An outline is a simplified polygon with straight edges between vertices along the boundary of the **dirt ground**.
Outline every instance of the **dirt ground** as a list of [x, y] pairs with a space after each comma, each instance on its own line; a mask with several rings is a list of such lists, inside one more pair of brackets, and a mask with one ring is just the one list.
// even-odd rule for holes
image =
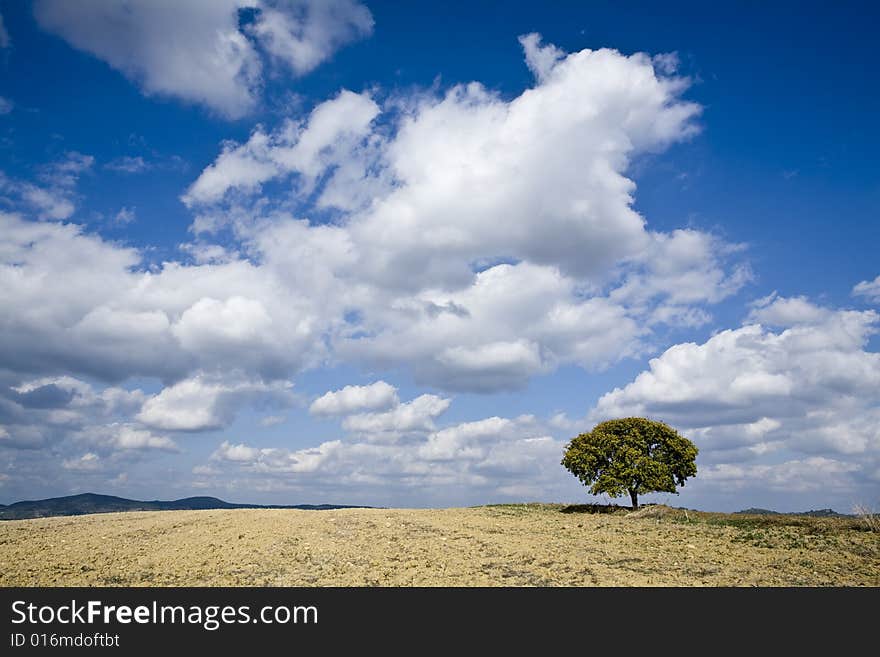
[[854, 520], [804, 519], [803, 523], [656, 509], [629, 515], [573, 513], [559, 505], [509, 505], [458, 509], [346, 509], [327, 511], [273, 510], [227, 510], [119, 513], [0, 522], [0, 586], [138, 585], [151, 586], [800, 586], [880, 586], [880, 534], [862, 530]]

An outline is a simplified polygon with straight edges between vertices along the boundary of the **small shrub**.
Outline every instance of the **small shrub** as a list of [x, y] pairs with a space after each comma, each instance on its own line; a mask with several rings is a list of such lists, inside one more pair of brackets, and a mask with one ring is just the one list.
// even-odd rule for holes
[[864, 505], [858, 504], [854, 506], [854, 513], [858, 516], [860, 520], [867, 528], [870, 532], [880, 532], [880, 518], [871, 509]]

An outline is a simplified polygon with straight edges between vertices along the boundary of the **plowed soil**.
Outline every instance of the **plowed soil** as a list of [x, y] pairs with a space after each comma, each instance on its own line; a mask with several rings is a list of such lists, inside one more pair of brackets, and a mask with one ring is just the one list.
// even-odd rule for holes
[[0, 586], [140, 585], [145, 586], [762, 586], [880, 586], [880, 534], [868, 530], [855, 519], [728, 516], [652, 507], [636, 513], [586, 513], [559, 505], [509, 505], [458, 509], [346, 509], [327, 511], [273, 510], [234, 510], [119, 513], [0, 522]]

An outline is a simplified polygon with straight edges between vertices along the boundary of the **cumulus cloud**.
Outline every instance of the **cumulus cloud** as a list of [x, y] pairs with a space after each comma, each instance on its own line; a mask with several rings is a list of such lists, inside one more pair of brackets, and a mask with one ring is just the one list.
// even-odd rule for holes
[[304, 473], [313, 472], [326, 462], [331, 459], [341, 445], [341, 441], [330, 441], [313, 448], [292, 451], [281, 448], [257, 448], [248, 446], [244, 444], [234, 444], [224, 441], [214, 453], [211, 458], [215, 461], [239, 463], [255, 472]]
[[565, 52], [552, 45], [541, 45], [542, 37], [537, 32], [519, 36], [519, 41], [523, 48], [528, 66], [539, 82], [543, 82], [553, 70], [559, 60], [564, 58]]
[[107, 414], [125, 414], [140, 407], [146, 397], [140, 389], [133, 390], [117, 387], [107, 387], [99, 391], [85, 381], [66, 375], [65, 376], [47, 377], [24, 381], [18, 385], [10, 387], [10, 392], [15, 394], [14, 399], [27, 408], [54, 408], [64, 405], [72, 409], [98, 409]]
[[[710, 234], [690, 229], [678, 229], [668, 233], [650, 233], [650, 245], [630, 260], [631, 268], [622, 283], [610, 293], [611, 299], [643, 310], [650, 322], [690, 326], [704, 324], [709, 318], [704, 311], [694, 305], [704, 302], [717, 303], [737, 292], [752, 276], [750, 268], [744, 264], [736, 264], [730, 272], [725, 266], [725, 261], [742, 250], [744, 246], [727, 244]], [[662, 299], [661, 303], [652, 305], [652, 301], [658, 298]]]
[[113, 451], [138, 450], [160, 450], [172, 452], [176, 452], [180, 450], [173, 440], [167, 436], [159, 435], [141, 427], [125, 423], [112, 423], [108, 425], [87, 428], [74, 435], [74, 440], [89, 443], [94, 446]]
[[94, 163], [94, 157], [74, 151], [65, 154], [62, 159], [42, 167], [37, 177], [37, 182], [11, 179], [0, 172], [0, 191], [12, 202], [35, 213], [40, 220], [66, 220], [74, 214], [76, 207], [75, 202], [76, 198], [75, 189], [80, 176], [90, 170]]
[[63, 469], [81, 472], [95, 472], [103, 469], [103, 464], [99, 456], [92, 452], [88, 452], [77, 458], [65, 459], [62, 465]]
[[253, 24], [249, 26], [248, 32], [253, 34], [273, 57], [287, 65], [295, 74], [302, 75], [314, 69], [342, 46], [350, 42], [371, 35], [374, 23], [372, 16], [366, 7], [353, 0], [282, 1], [263, 3]]
[[290, 384], [286, 382], [265, 383], [261, 381], [233, 383], [226, 381], [212, 381], [201, 375], [172, 384], [145, 401], [136, 418], [148, 427], [178, 431], [201, 431], [224, 427], [232, 421], [237, 410], [245, 404], [259, 404], [273, 406], [289, 406], [293, 401]]
[[343, 427], [348, 431], [366, 436], [371, 440], [395, 441], [402, 435], [417, 432], [425, 432], [434, 429], [434, 419], [443, 414], [449, 407], [452, 400], [429, 394], [424, 394], [408, 402], [400, 404], [386, 412], [361, 413], [348, 416], [343, 421]]
[[175, 381], [202, 371], [246, 371], [249, 376], [274, 379], [286, 376], [322, 354], [317, 341], [324, 327], [319, 320], [333, 306], [318, 298], [303, 297], [304, 290], [282, 284], [272, 271], [242, 260], [191, 266], [170, 262], [157, 271], [136, 271], [141, 256], [132, 249], [122, 248], [85, 233], [81, 226], [31, 223], [15, 215], [0, 214], [4, 239], [0, 252], [0, 299], [10, 311], [0, 321], [3, 338], [0, 349], [5, 367], [29, 373], [66, 371], [115, 381], [138, 375]]
[[8, 114], [12, 111], [14, 107], [14, 103], [10, 100], [4, 97], [0, 97], [0, 116]]
[[49, 446], [62, 451], [84, 443], [100, 453], [110, 453], [121, 450], [142, 450], [155, 449], [175, 451], [177, 447], [170, 438], [148, 432], [128, 421], [142, 406], [147, 397], [140, 389], [131, 390], [114, 386], [96, 387], [86, 381], [69, 376], [57, 376], [26, 379], [16, 384], [7, 384], [15, 378], [7, 373], [0, 380], [0, 447], [19, 449], [35, 449]]
[[279, 489], [308, 491], [312, 494], [332, 495], [331, 499], [348, 499], [355, 490], [359, 498], [376, 503], [417, 495], [424, 500], [459, 500], [463, 503], [495, 499], [552, 498], [574, 488], [557, 466], [564, 443], [546, 434], [541, 423], [530, 415], [516, 418], [495, 417], [452, 425], [443, 429], [422, 433], [407, 442], [373, 442], [354, 435], [345, 440], [326, 441], [314, 447], [294, 450], [280, 447], [262, 447], [226, 441], [220, 444], [208, 463], [199, 467], [193, 474], [214, 485], [244, 485], [257, 480]]
[[398, 299], [394, 304], [373, 310], [366, 323], [369, 330], [365, 336], [356, 333], [339, 341], [339, 351], [360, 357], [377, 366], [410, 364], [417, 380], [453, 390], [487, 391], [520, 387], [534, 375], [551, 371], [561, 363], [576, 363], [588, 368], [604, 366], [636, 351], [642, 330], [625, 309], [601, 297], [578, 297], [574, 280], [564, 276], [555, 268], [520, 263], [516, 265], [498, 265], [477, 274], [471, 286], [455, 292], [427, 290], [413, 298]]
[[[701, 447], [701, 461], [715, 466], [709, 479], [719, 480], [741, 474], [745, 483], [751, 478], [786, 481], [812, 464], [833, 467], [834, 476], [847, 478], [851, 486], [856, 475], [867, 476], [861, 467], [880, 457], [880, 354], [867, 350], [868, 339], [879, 330], [880, 316], [876, 312], [833, 309], [815, 305], [806, 299], [771, 296], [756, 303], [749, 319], [778, 327], [776, 331], [755, 323], [717, 333], [702, 344], [687, 343], [675, 345], [656, 358], [633, 381], [602, 396], [590, 416], [593, 420], [632, 415], [659, 418], [685, 431]], [[732, 464], [771, 458], [771, 462], [756, 466]]]
[[184, 202], [190, 206], [221, 201], [229, 190], [259, 191], [261, 184], [276, 177], [296, 173], [302, 178], [305, 194], [312, 190], [316, 178], [329, 167], [338, 165], [365, 134], [371, 122], [379, 112], [378, 105], [365, 94], [357, 94], [344, 89], [338, 96], [317, 106], [304, 124], [289, 120], [276, 132], [269, 135], [259, 126], [244, 145], [227, 143], [214, 163], [205, 169], [183, 197]]
[[332, 416], [337, 415], [347, 415], [360, 412], [382, 410], [398, 406], [399, 402], [396, 388], [381, 380], [365, 386], [356, 386], [350, 385], [335, 391], [329, 391], [314, 401], [310, 406], [309, 411], [314, 415]]
[[[443, 389], [487, 392], [523, 387], [530, 378], [570, 364], [597, 370], [644, 351], [654, 325], [705, 322], [705, 306], [731, 295], [747, 277], [724, 262], [736, 249], [700, 231], [651, 232], [632, 207], [634, 186], [625, 174], [632, 157], [691, 136], [699, 107], [681, 99], [687, 81], [658, 73], [650, 57], [602, 50], [566, 54], [551, 48], [534, 87], [506, 100], [475, 83], [378, 101], [369, 94], [343, 91], [300, 119], [290, 118], [275, 130], [257, 128], [245, 144], [225, 144], [222, 153], [192, 184], [183, 199], [198, 212], [193, 228], [199, 241], [184, 248], [192, 263], [169, 260], [147, 269], [138, 251], [110, 243], [76, 225], [39, 225], [10, 214], [0, 215], [4, 238], [0, 256], [0, 302], [11, 311], [0, 320], [0, 356], [5, 367], [26, 377], [64, 373], [117, 383], [133, 377], [158, 378], [166, 387], [141, 409], [141, 422], [165, 430], [199, 430], [225, 425], [234, 414], [224, 386], [280, 386], [305, 369], [339, 361], [409, 370], [417, 381]], [[248, 205], [246, 199], [271, 182], [291, 181], [294, 196], [316, 210], [334, 208], [341, 214], [331, 224], [304, 219], [267, 197]], [[55, 171], [56, 179], [72, 181], [92, 162], [72, 155]], [[232, 225], [235, 241], [229, 248], [211, 242], [211, 227]], [[523, 43], [532, 60], [547, 49], [532, 38]], [[396, 406], [357, 411], [402, 413]]]
[[813, 305], [805, 296], [793, 297], [779, 297], [775, 291], [769, 295], [754, 302], [748, 318], [750, 322], [760, 323], [772, 326], [792, 326], [802, 324], [813, 324], [822, 322], [830, 318], [834, 312], [830, 309]]
[[[74, 47], [96, 56], [137, 83], [145, 94], [169, 96], [204, 105], [229, 118], [239, 118], [255, 108], [262, 85], [263, 64], [255, 43], [286, 64], [297, 76], [309, 72], [344, 44], [371, 33], [372, 19], [368, 10], [352, 0], [282, 0], [277, 2], [254, 0], [216, 0], [209, 2], [180, 3], [133, 0], [123, 4], [101, 0], [85, 0], [72, 5], [62, 0], [39, 0], [34, 7], [35, 15], [42, 28], [60, 36]], [[254, 10], [255, 19], [246, 27], [242, 25], [241, 10]]]
[[667, 53], [661, 53], [653, 56], [652, 60], [655, 67], [662, 73], [669, 75], [675, 74], [680, 65], [680, 60], [677, 52], [669, 52]]
[[[624, 174], [632, 157], [693, 135], [699, 107], [680, 98], [688, 82], [658, 73], [650, 57], [603, 50], [566, 54], [529, 36], [522, 39], [528, 60], [545, 55], [537, 85], [512, 100], [503, 100], [477, 83], [456, 86], [442, 94], [420, 93], [379, 102], [371, 94], [346, 91], [316, 107], [304, 121], [289, 119], [272, 132], [259, 126], [244, 144], [225, 143], [219, 156], [188, 189], [182, 200], [199, 212], [193, 231], [208, 234], [229, 226], [287, 279], [306, 277], [303, 254], [314, 264], [308, 276], [326, 298], [339, 299], [349, 321], [335, 326], [333, 345], [336, 353], [380, 367], [409, 366], [419, 382], [454, 390], [488, 391], [522, 386], [530, 377], [569, 363], [599, 368], [640, 351], [651, 325], [700, 325], [710, 318], [702, 307], [730, 296], [750, 279], [747, 267], [727, 264], [741, 249], [694, 229], [654, 233], [632, 208], [634, 185]], [[290, 182], [295, 201], [341, 213], [331, 226], [291, 218], [261, 190], [269, 183]], [[266, 221], [253, 221], [253, 215], [266, 214]]]
[[[312, 180], [316, 166], [323, 169], [336, 163], [338, 153], [362, 168], [358, 175], [347, 173], [349, 195], [366, 185], [376, 196], [366, 209], [349, 218], [349, 230], [365, 252], [363, 265], [374, 278], [404, 286], [460, 284], [470, 279], [474, 262], [495, 258], [527, 259], [536, 264], [553, 265], [575, 275], [602, 274], [621, 257], [634, 256], [651, 244], [642, 219], [632, 208], [634, 184], [623, 175], [631, 158], [639, 152], [659, 149], [693, 135], [699, 106], [679, 98], [687, 85], [684, 80], [657, 75], [647, 55], [624, 56], [614, 50], [583, 50], [556, 61], [542, 83], [507, 102], [477, 83], [456, 86], [441, 95], [422, 94], [388, 103], [382, 114], [398, 128], [390, 138], [373, 120], [379, 110], [369, 95], [346, 92], [316, 108], [304, 130], [290, 120], [270, 135], [259, 128], [245, 145], [225, 145], [222, 153], [192, 186], [185, 198], [189, 203], [218, 201], [229, 188], [256, 192], [260, 183], [297, 172]], [[351, 207], [330, 176], [325, 185], [343, 207]], [[348, 124], [350, 140], [339, 141], [339, 126]], [[314, 159], [330, 143], [325, 162]]]
[[418, 285], [457, 286], [470, 280], [475, 263], [495, 258], [558, 267], [566, 275], [603, 280], [612, 265], [645, 249], [649, 243], [643, 220], [632, 208], [634, 184], [623, 174], [632, 156], [693, 135], [698, 106], [680, 99], [685, 83], [656, 75], [649, 58], [642, 55], [624, 56], [612, 50], [582, 50], [557, 61], [541, 83], [507, 102], [477, 83], [455, 86], [440, 97], [418, 98], [413, 109], [404, 110], [399, 129], [382, 155], [396, 185], [352, 223], [352, 231], [364, 242], [376, 277], [410, 288]]
[[880, 302], [880, 275], [872, 281], [862, 281], [855, 286], [852, 291], [855, 296], [861, 296], [872, 302]]
[[462, 423], [432, 433], [424, 443], [420, 445], [417, 453], [419, 457], [429, 461], [448, 461], [479, 456], [486, 447], [486, 443], [490, 443], [507, 434], [514, 434], [523, 429], [516, 421], [495, 416], [481, 420]]
[[859, 465], [818, 456], [787, 461], [777, 464], [721, 464], [710, 466], [700, 472], [701, 479], [713, 484], [735, 489], [756, 488], [781, 493], [804, 493], [822, 491], [826, 493], [852, 493], [855, 489], [853, 483], [852, 474], [859, 471]]
[[[162, 384], [128, 413], [89, 423], [105, 427], [87, 447], [103, 458], [105, 448], [128, 454], [160, 452], [167, 432], [221, 430], [247, 405], [270, 413], [292, 404], [291, 379], [306, 369], [338, 364], [362, 365], [379, 372], [397, 368], [442, 391], [507, 391], [567, 364], [596, 370], [644, 352], [657, 325], [697, 324], [709, 317], [706, 307], [734, 293], [749, 277], [735, 262], [739, 249], [696, 229], [653, 232], [634, 208], [635, 185], [628, 175], [629, 164], [641, 153], [660, 150], [695, 133], [699, 107], [683, 99], [688, 81], [668, 75], [649, 56], [597, 49], [567, 54], [534, 38], [523, 41], [528, 64], [537, 72], [533, 88], [506, 99], [477, 83], [393, 95], [343, 90], [302, 117], [290, 117], [274, 128], [256, 127], [245, 143], [224, 143], [218, 156], [186, 190], [183, 199], [195, 213], [192, 244], [182, 246], [183, 258], [148, 265], [142, 252], [109, 242], [75, 224], [33, 222], [17, 214], [0, 213], [0, 305], [0, 363], [19, 382], [65, 375], [114, 387], [136, 378]], [[433, 437], [450, 399], [430, 393], [402, 403], [393, 388], [382, 384], [334, 391], [313, 403], [315, 415], [337, 415], [352, 440], [295, 458], [299, 463], [331, 462], [355, 444], [368, 461], [349, 476], [379, 482], [384, 471], [413, 482], [450, 454], [481, 454], [481, 461], [464, 469], [444, 464], [435, 481], [488, 483], [493, 471], [512, 472], [534, 462], [516, 453], [545, 454], [558, 447], [550, 429], [535, 432], [513, 419], [517, 444], [480, 438], [501, 420]], [[12, 399], [7, 434], [32, 445], [60, 444], [53, 427], [75, 426], [74, 410], [64, 405], [38, 417]], [[505, 491], [539, 490], [536, 484], [510, 480]], [[56, 179], [75, 180], [77, 164], [72, 162]], [[288, 462], [276, 453], [260, 467]]]

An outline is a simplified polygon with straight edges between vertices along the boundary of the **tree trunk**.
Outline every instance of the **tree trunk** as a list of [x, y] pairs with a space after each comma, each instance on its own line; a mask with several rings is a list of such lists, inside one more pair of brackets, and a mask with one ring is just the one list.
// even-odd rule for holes
[[629, 490], [630, 495], [632, 504], [632, 511], [638, 510], [638, 494], [636, 490]]

